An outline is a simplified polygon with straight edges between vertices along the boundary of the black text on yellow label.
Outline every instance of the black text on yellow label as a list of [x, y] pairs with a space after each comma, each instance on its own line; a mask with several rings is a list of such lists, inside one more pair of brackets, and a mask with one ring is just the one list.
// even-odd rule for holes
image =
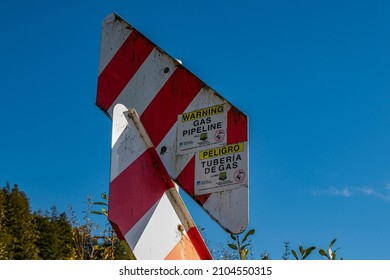
[[187, 113], [184, 113], [182, 116], [182, 122], [184, 122], [202, 118], [209, 116], [210, 116], [223, 113], [224, 111], [224, 105], [222, 104], [223, 105], [218, 105], [195, 111]]
[[222, 147], [216, 148], [204, 151], [199, 152], [199, 159], [202, 160], [211, 158], [235, 153], [242, 152], [244, 151], [244, 143], [238, 143], [236, 144], [229, 145]]

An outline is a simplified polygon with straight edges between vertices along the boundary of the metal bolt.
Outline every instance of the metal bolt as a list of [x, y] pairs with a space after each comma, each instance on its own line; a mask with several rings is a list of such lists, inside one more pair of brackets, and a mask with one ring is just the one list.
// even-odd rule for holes
[[170, 70], [169, 67], [165, 67], [163, 71], [166, 75]]
[[179, 231], [179, 232], [183, 233], [184, 229], [183, 225], [179, 224], [178, 224], [177, 228]]
[[167, 151], [167, 147], [166, 146], [162, 146], [160, 151], [160, 155], [162, 155]]

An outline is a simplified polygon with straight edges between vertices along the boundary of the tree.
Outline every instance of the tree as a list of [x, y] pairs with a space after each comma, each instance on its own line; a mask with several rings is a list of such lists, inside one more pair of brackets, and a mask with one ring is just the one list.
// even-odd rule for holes
[[5, 225], [5, 196], [4, 192], [0, 189], [0, 260], [4, 260], [8, 259], [8, 254], [6, 248], [8, 243], [9, 244], [10, 242], [10, 238], [7, 232]]
[[135, 259], [130, 250], [129, 251], [119, 239], [111, 227], [107, 226], [102, 229], [100, 225], [94, 222], [91, 218], [90, 214], [103, 215], [107, 215], [107, 211], [104, 207], [101, 211], [96, 211], [93, 209], [94, 205], [99, 205], [108, 206], [108, 197], [104, 194], [102, 194], [102, 198], [107, 202], [93, 202], [90, 196], [87, 197], [87, 208], [84, 212], [85, 215], [83, 219], [85, 221], [82, 223], [77, 222], [73, 211], [71, 220], [72, 222], [74, 247], [73, 258], [76, 259], [89, 259], [93, 260], [100, 259], [104, 260], [123, 259]]
[[[101, 246], [102, 254], [103, 258], [106, 259], [131, 260], [135, 260], [136, 258], [131, 249], [126, 242], [120, 240], [111, 226], [109, 226], [104, 228], [102, 237], [100, 236], [104, 246]], [[91, 210], [91, 213], [97, 215], [104, 215], [108, 220], [108, 208], [109, 198], [106, 193], [102, 193], [100, 197], [104, 200], [96, 202], [91, 203], [95, 206], [97, 205], [101, 206], [101, 209], [97, 211], [95, 210]]]
[[15, 184], [11, 191], [8, 182], [6, 187], [1, 190], [4, 196], [3, 209], [5, 217], [4, 218], [4, 225], [6, 229], [7, 236], [6, 241], [6, 248], [9, 259], [30, 259], [28, 260], [38, 259], [38, 250], [35, 244], [37, 237], [37, 231], [33, 222], [33, 218], [30, 212], [29, 202], [24, 192], [18, 190], [18, 186]]
[[65, 213], [58, 213], [54, 205], [51, 213], [47, 212], [37, 211], [32, 215], [27, 196], [16, 185], [11, 189], [8, 182], [6, 186], [0, 189], [0, 259], [13, 259], [17, 260], [22, 259], [30, 260], [39, 259], [64, 259], [69, 258], [73, 245], [72, 238], [72, 229]]
[[65, 259], [70, 258], [72, 251], [73, 244], [72, 235], [72, 228], [69, 222], [65, 213], [58, 213], [54, 205], [50, 215], [47, 211], [44, 215], [41, 211], [34, 212], [34, 222], [37, 228], [38, 236], [36, 244], [39, 249], [39, 258], [46, 260], [61, 260]]

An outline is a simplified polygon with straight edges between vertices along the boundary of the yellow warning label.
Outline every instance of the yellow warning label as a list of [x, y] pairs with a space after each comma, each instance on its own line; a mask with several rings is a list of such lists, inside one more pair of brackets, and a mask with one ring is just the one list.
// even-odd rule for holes
[[182, 122], [185, 122], [210, 116], [222, 113], [224, 112], [224, 105], [222, 104], [223, 105], [218, 105], [211, 107], [210, 107], [187, 113], [184, 113], [182, 116]]
[[211, 158], [239, 152], [243, 152], [244, 150], [244, 143], [238, 143], [236, 144], [228, 145], [223, 147], [211, 149], [209, 150], [199, 152], [199, 159], [202, 160]]

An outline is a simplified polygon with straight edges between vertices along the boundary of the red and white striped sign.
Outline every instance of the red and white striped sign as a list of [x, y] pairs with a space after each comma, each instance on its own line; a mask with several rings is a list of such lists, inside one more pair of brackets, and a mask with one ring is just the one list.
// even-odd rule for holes
[[[102, 27], [101, 50], [96, 104], [112, 119], [115, 104], [122, 104], [129, 108], [135, 108], [170, 177], [183, 189], [218, 223], [227, 231], [237, 233], [244, 231], [248, 223], [248, 117], [235, 107], [125, 21], [115, 14], [110, 14], [105, 19]], [[132, 197], [127, 202], [131, 204], [138, 198]], [[111, 198], [112, 205], [117, 202]]]
[[119, 237], [127, 242], [137, 259], [145, 260], [158, 259], [212, 259], [210, 254], [179, 194], [173, 182], [163, 166], [161, 161], [134, 109], [129, 111], [124, 105], [119, 104], [114, 107], [113, 116], [112, 149], [111, 164], [109, 219]]

